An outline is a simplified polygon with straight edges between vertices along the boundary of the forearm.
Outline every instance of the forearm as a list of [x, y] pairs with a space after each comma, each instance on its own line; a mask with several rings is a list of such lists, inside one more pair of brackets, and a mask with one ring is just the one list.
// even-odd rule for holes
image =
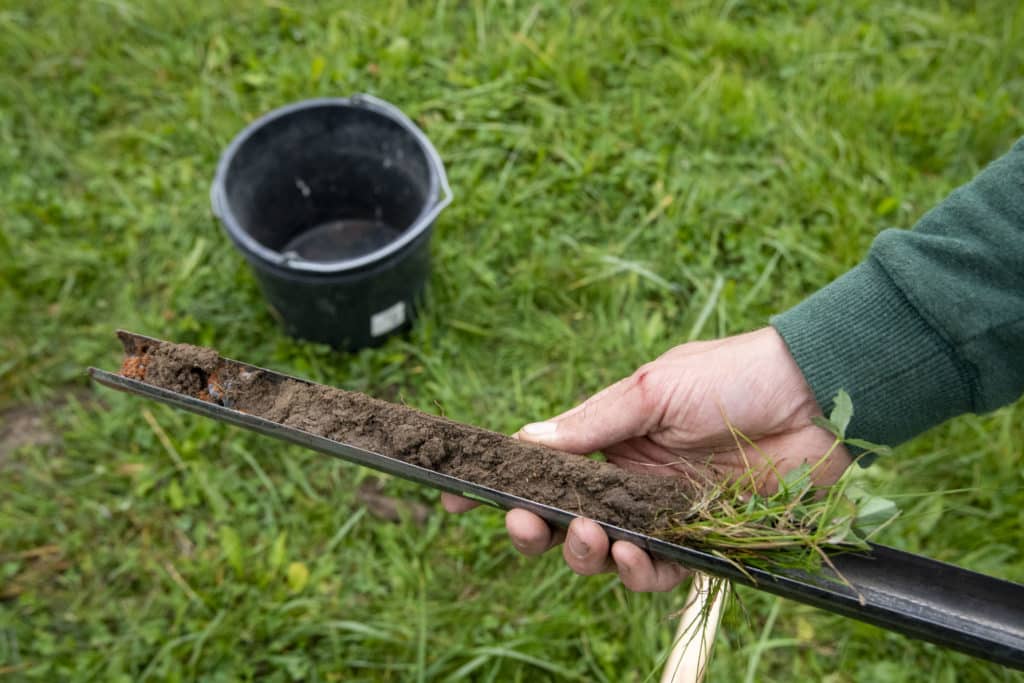
[[827, 414], [837, 389], [845, 389], [853, 399], [856, 410], [848, 434], [874, 442], [897, 444], [959, 413], [988, 411], [1015, 400], [1024, 390], [1024, 264], [1024, 143], [1022, 139], [1005, 155], [923, 217], [912, 231], [888, 230], [877, 237], [865, 262], [794, 308], [772, 319]]

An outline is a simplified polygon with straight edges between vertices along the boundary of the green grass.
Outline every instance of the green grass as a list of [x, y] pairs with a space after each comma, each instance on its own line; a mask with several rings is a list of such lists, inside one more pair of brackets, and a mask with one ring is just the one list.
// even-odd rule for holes
[[[0, 408], [30, 405], [48, 411], [57, 440], [2, 455], [0, 478], [0, 671], [10, 680], [641, 681], [654, 674], [675, 629], [667, 618], [685, 595], [632, 595], [610, 577], [578, 578], [553, 556], [527, 561], [510, 549], [497, 512], [433, 517], [421, 528], [374, 519], [355, 498], [364, 470], [204, 420], [87, 386], [85, 366], [116, 367], [115, 327], [218, 347], [226, 355], [506, 431], [561, 410], [676, 343], [752, 329], [857, 263], [879, 229], [908, 225], [1024, 132], [1024, 11], [1016, 2], [880, 3], [862, 1], [638, 3], [396, 2], [15, 2], [3, 0], [0, 14]], [[457, 198], [436, 227], [429, 309], [410, 336], [348, 356], [284, 338], [267, 311], [251, 276], [210, 215], [206, 194], [220, 150], [248, 120], [289, 100], [360, 91], [385, 97], [415, 117], [443, 154]], [[963, 417], [898, 449], [893, 457], [854, 475], [880, 494], [903, 498], [904, 516], [884, 534], [883, 542], [1016, 581], [1024, 581], [1023, 405], [986, 417]], [[1007, 681], [1015, 675], [999, 667], [743, 588], [743, 608], [727, 615], [712, 662], [711, 681]], [[435, 493], [392, 480], [390, 494], [433, 502]]]

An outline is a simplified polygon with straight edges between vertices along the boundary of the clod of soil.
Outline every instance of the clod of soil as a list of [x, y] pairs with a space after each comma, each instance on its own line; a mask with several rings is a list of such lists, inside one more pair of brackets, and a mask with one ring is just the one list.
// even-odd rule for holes
[[651, 534], [666, 527], [668, 520], [688, 508], [692, 493], [685, 480], [626, 471], [610, 464], [517, 440], [510, 437], [353, 392], [292, 379], [285, 379], [221, 358], [214, 350], [189, 345], [156, 342], [131, 349], [122, 366], [121, 374], [169, 390], [205, 400], [462, 479], [637, 532]]

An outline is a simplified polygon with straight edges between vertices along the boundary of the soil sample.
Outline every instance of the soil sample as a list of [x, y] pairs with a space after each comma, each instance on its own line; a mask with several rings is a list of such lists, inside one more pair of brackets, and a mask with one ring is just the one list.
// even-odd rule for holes
[[655, 535], [688, 508], [693, 493], [685, 479], [629, 472], [604, 462], [547, 448], [357, 393], [269, 374], [221, 358], [215, 350], [190, 345], [155, 342], [132, 348], [121, 367], [121, 375], [184, 394], [462, 479], [644, 534]]

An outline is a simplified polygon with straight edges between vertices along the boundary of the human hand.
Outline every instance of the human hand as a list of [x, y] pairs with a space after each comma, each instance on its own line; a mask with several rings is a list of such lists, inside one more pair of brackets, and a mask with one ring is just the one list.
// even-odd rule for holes
[[[527, 424], [515, 436], [571, 453], [586, 454], [601, 450], [610, 462], [630, 470], [673, 476], [696, 470], [728, 481], [750, 476], [760, 492], [776, 490], [779, 478], [807, 462], [813, 465], [812, 480], [821, 487], [835, 483], [852, 460], [842, 445], [831, 450], [835, 437], [812, 423], [812, 417], [822, 414], [809, 386], [778, 333], [770, 327], [717, 341], [695, 342], [677, 346], [622, 380], [602, 390], [578, 406], [546, 422]], [[663, 591], [672, 589], [689, 574], [680, 565], [653, 559], [636, 545], [619, 540], [612, 545], [601, 527], [591, 520], [576, 518], [566, 532], [552, 531], [540, 517], [520, 508], [508, 511], [505, 524], [514, 546], [525, 555], [538, 555], [564, 540], [563, 557], [577, 574], [590, 575], [616, 570], [625, 586], [633, 591]], [[443, 493], [443, 504], [449, 512], [463, 512], [476, 506], [471, 500]], [[738, 448], [733, 428], [749, 439], [757, 447]]]

